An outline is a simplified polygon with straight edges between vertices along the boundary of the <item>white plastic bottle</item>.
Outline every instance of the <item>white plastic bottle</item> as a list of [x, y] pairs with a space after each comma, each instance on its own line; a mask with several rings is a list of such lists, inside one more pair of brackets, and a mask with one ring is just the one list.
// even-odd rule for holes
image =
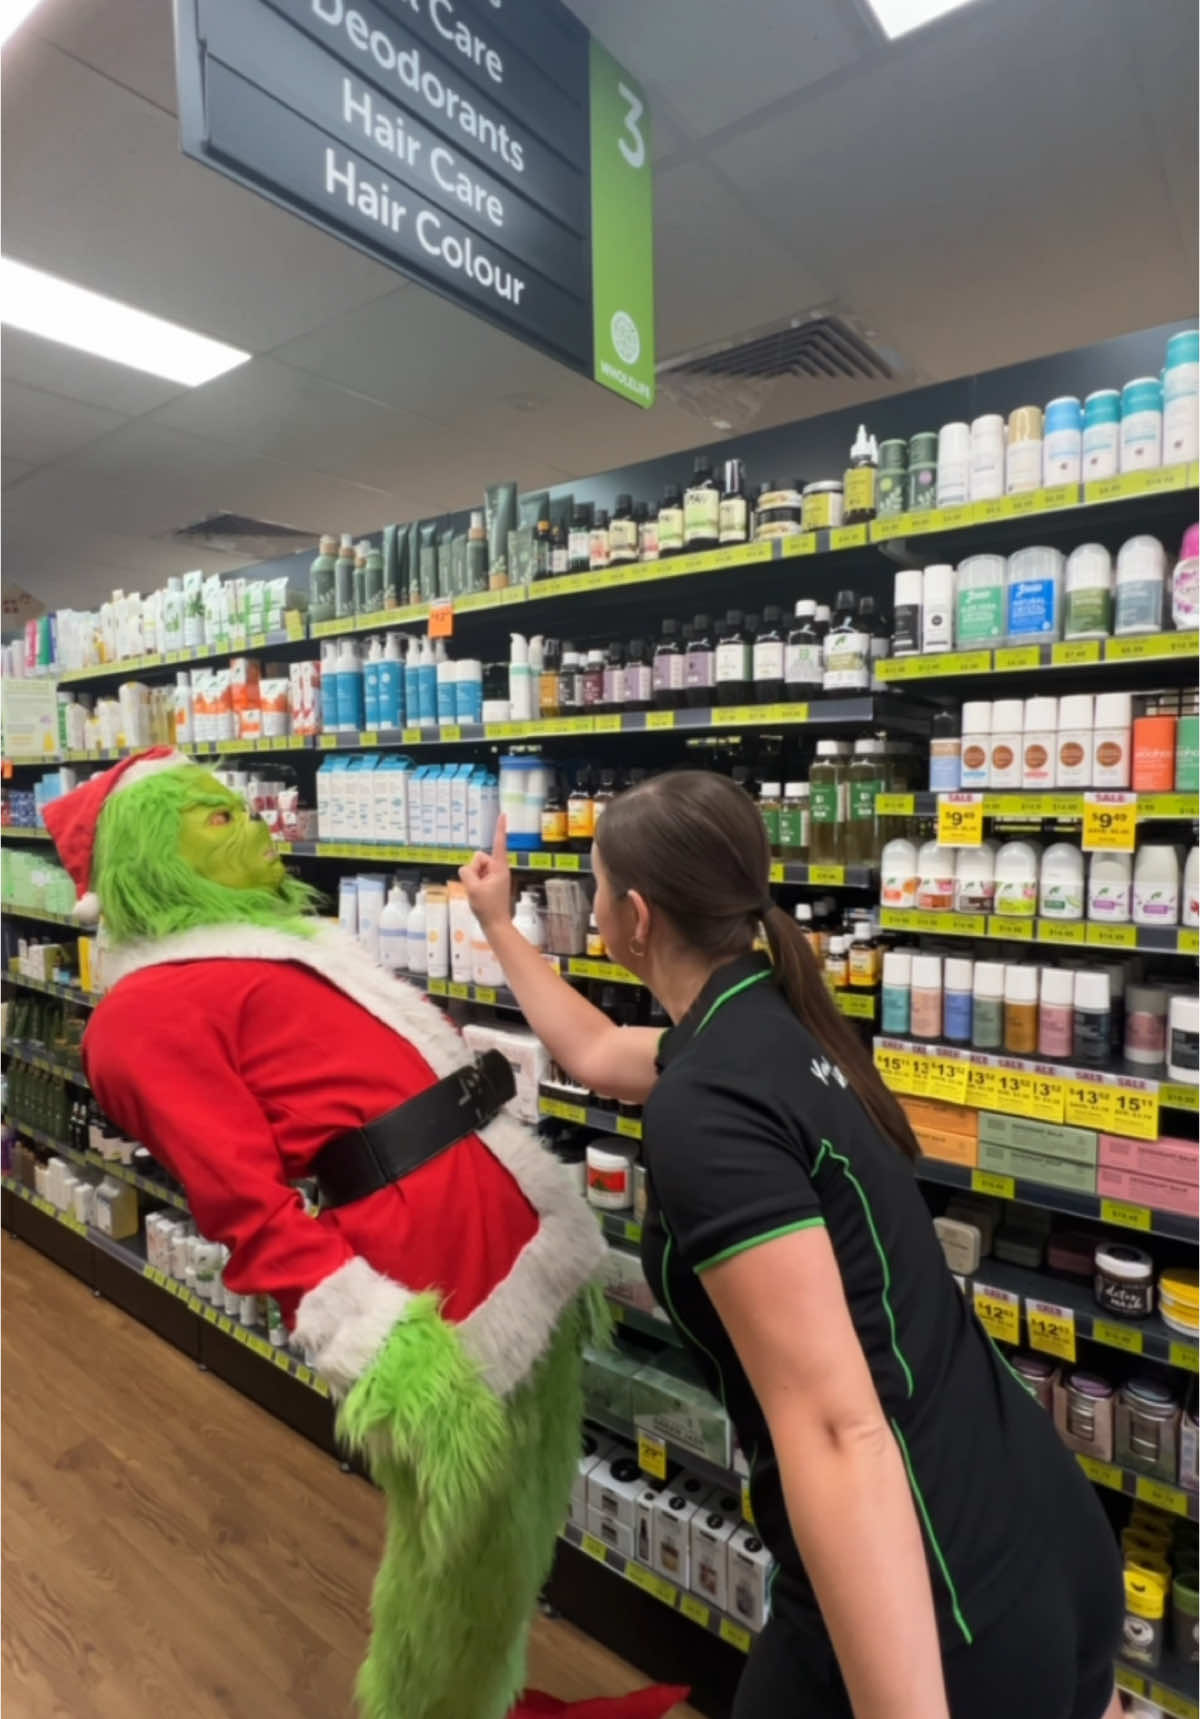
[[534, 948], [543, 949], [545, 940], [541, 913], [537, 895], [534, 891], [526, 890], [521, 893], [514, 916], [514, 924], [516, 929]]
[[529, 661], [528, 643], [524, 635], [514, 632], [510, 637], [509, 688], [510, 713], [512, 721], [527, 721], [533, 718], [533, 676]]
[[1188, 854], [1184, 869], [1182, 897], [1180, 905], [1180, 923], [1186, 927], [1200, 927], [1200, 847], [1194, 845]]
[[953, 911], [955, 904], [955, 850], [941, 846], [935, 841], [927, 841], [920, 847], [917, 864], [918, 879], [916, 905], [919, 909], [933, 911]]
[[1055, 758], [1057, 742], [1058, 702], [1056, 697], [1034, 696], [1024, 701], [1021, 787], [1027, 790], [1047, 790], [1055, 786]]
[[1000, 699], [993, 702], [990, 740], [988, 786], [995, 790], [1021, 789], [1022, 783], [1024, 701], [1020, 699]]
[[970, 427], [970, 453], [969, 490], [971, 502], [998, 498], [1005, 494], [1005, 423], [1002, 415], [988, 413], [973, 420]]
[[1011, 841], [1000, 847], [995, 866], [996, 886], [994, 908], [996, 916], [1032, 919], [1036, 913], [1038, 894], [1038, 868], [1039, 850], [1037, 844], [1021, 841]]
[[408, 969], [413, 975], [424, 976], [427, 971], [426, 923], [425, 891], [423, 886], [418, 889], [416, 900], [408, 917], [407, 928]]
[[990, 700], [964, 702], [962, 715], [960, 785], [963, 790], [976, 790], [988, 788], [990, 780], [990, 759], [993, 706]]
[[1094, 752], [1093, 721], [1093, 698], [1091, 694], [1068, 694], [1059, 699], [1059, 709], [1054, 784], [1058, 789], [1083, 790], [1091, 786]]
[[449, 903], [446, 886], [436, 885], [425, 889], [425, 930], [426, 968], [429, 979], [448, 979], [450, 970]]
[[1166, 590], [1167, 560], [1163, 544], [1151, 535], [1138, 535], [1122, 544], [1117, 557], [1113, 631], [1115, 636], [1124, 637], [1157, 633], [1162, 630]]
[[1133, 880], [1133, 923], [1144, 926], [1174, 927], [1179, 921], [1179, 866], [1176, 851], [1173, 846], [1150, 844], [1140, 848], [1136, 855]]
[[1084, 872], [1082, 851], [1071, 843], [1055, 843], [1048, 848], [1043, 856], [1040, 869], [1039, 912], [1042, 917], [1059, 921], [1078, 921], [1084, 917]]
[[1130, 783], [1131, 761], [1132, 700], [1130, 693], [1101, 693], [1096, 695], [1094, 715], [1094, 758], [1092, 786], [1099, 789], [1127, 789]]
[[378, 929], [379, 964], [387, 971], [396, 974], [408, 972], [408, 925], [412, 909], [401, 884], [392, 884], [387, 901], [379, 916]]
[[903, 837], [896, 837], [884, 846], [881, 856], [881, 905], [896, 909], [910, 909], [916, 906], [918, 879], [918, 859], [917, 850], [913, 842]]
[[1098, 851], [1091, 856], [1088, 878], [1087, 915], [1089, 921], [1104, 924], [1128, 924], [1131, 914], [1132, 870], [1132, 856], [1126, 853]]
[[955, 568], [950, 564], [936, 564], [925, 568], [923, 576], [922, 599], [922, 653], [936, 653], [949, 651], [953, 643], [953, 631], [955, 588]]

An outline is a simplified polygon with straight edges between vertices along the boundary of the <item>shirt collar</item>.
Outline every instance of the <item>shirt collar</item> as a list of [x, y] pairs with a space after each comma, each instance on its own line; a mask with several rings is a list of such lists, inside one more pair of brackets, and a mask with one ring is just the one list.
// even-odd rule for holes
[[682, 1053], [696, 1035], [709, 1013], [722, 997], [748, 980], [770, 971], [771, 965], [769, 958], [765, 953], [754, 951], [724, 964], [714, 971], [684, 1016], [673, 1026], [667, 1029], [660, 1038], [656, 1061], [660, 1071]]

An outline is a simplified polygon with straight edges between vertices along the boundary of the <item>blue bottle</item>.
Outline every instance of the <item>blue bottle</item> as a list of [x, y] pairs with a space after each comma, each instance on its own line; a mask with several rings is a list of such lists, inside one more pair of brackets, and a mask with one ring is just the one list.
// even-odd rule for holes
[[417, 726], [420, 721], [419, 658], [419, 642], [414, 638], [409, 637], [404, 665], [404, 712], [406, 725]]
[[372, 638], [369, 642], [363, 677], [364, 727], [375, 731], [380, 725], [380, 672], [382, 661], [382, 646], [379, 638]]
[[399, 633], [388, 633], [386, 637], [382, 660], [379, 665], [379, 680], [378, 701], [379, 705], [378, 726], [384, 729], [398, 729], [404, 725], [404, 669]]
[[337, 648], [336, 642], [327, 640], [322, 643], [321, 652], [321, 707], [322, 727], [324, 732], [334, 732], [338, 726], [338, 693]]

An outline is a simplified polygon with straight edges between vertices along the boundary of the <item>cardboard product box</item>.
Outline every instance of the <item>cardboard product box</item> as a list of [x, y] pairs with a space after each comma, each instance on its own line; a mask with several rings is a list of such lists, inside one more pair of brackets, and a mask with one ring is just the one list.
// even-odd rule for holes
[[698, 1508], [691, 1521], [691, 1588], [698, 1595], [721, 1610], [729, 1610], [728, 1555], [730, 1541], [741, 1523], [741, 1504], [738, 1495], [715, 1493], [705, 1508]]
[[1111, 1198], [1157, 1209], [1194, 1217], [1197, 1211], [1197, 1187], [1154, 1176], [1143, 1175], [1101, 1167], [1097, 1179], [1097, 1191], [1102, 1197]]
[[637, 1309], [653, 1317], [659, 1311], [638, 1256], [623, 1249], [610, 1247], [602, 1266], [601, 1278], [605, 1294], [609, 1299]]
[[690, 1587], [691, 1563], [691, 1521], [698, 1507], [706, 1505], [712, 1490], [707, 1482], [683, 1472], [659, 1495], [655, 1504], [652, 1528], [652, 1555], [655, 1571], [684, 1588]]
[[517, 1093], [504, 1108], [521, 1120], [535, 1125], [538, 1120], [538, 1086], [549, 1077], [549, 1055], [539, 1040], [531, 1032], [474, 1022], [469, 1022], [463, 1027], [463, 1038], [471, 1050], [476, 1052], [496, 1048], [505, 1055], [513, 1070]]
[[597, 1539], [610, 1546], [628, 1560], [635, 1557], [635, 1529], [622, 1521], [599, 1511], [589, 1508], [587, 1515], [586, 1531]]
[[639, 1368], [632, 1381], [632, 1413], [637, 1430], [666, 1441], [719, 1466], [728, 1467], [731, 1456], [733, 1429], [723, 1407], [712, 1395], [684, 1354], [664, 1356]]
[[587, 1529], [588, 1492], [587, 1485], [589, 1475], [598, 1464], [610, 1456], [614, 1448], [613, 1443], [585, 1429], [575, 1477], [573, 1482], [569, 1512], [569, 1520], [582, 1531]]
[[1098, 1135], [1092, 1130], [1050, 1124], [992, 1112], [980, 1112], [979, 1143], [1031, 1151], [1094, 1167], [1097, 1161]]
[[643, 1479], [633, 1450], [617, 1445], [611, 1455], [592, 1467], [587, 1479], [587, 1500], [589, 1514], [612, 1518], [622, 1523], [629, 1533], [631, 1546], [637, 1519], [637, 1499], [643, 1488]]
[[978, 1148], [976, 1140], [968, 1136], [923, 1127], [916, 1130], [918, 1143], [926, 1156], [970, 1168], [975, 1167], [978, 1161]]
[[1094, 1168], [1044, 1154], [1010, 1147], [1003, 1147], [981, 1142], [979, 1148], [979, 1167], [1000, 1174], [1037, 1181], [1049, 1186], [1090, 1194], [1096, 1192], [1096, 1172]]
[[670, 1478], [665, 1482], [647, 1479], [643, 1475], [643, 1484], [636, 1501], [635, 1551], [634, 1555], [638, 1562], [648, 1568], [653, 1568], [654, 1514], [660, 1497], [671, 1483]]
[[769, 1614], [769, 1588], [773, 1560], [752, 1526], [742, 1525], [735, 1530], [728, 1543], [727, 1555], [728, 1575], [728, 1603], [725, 1609], [733, 1616], [754, 1631], [761, 1630]]
[[974, 1140], [978, 1135], [979, 1112], [965, 1106], [901, 1095], [899, 1101], [917, 1133], [924, 1127], [934, 1131], [961, 1135]]
[[1099, 1160], [1101, 1168], [1142, 1176], [1155, 1177], [1195, 1189], [1200, 1181], [1200, 1152], [1195, 1141], [1164, 1137], [1152, 1142], [1135, 1140], [1101, 1133], [1099, 1137]]
[[351, 778], [353, 798], [353, 819], [348, 840], [365, 843], [378, 840], [374, 819], [375, 802], [374, 795], [374, 778], [380, 755], [373, 753], [365, 753], [351, 760]]

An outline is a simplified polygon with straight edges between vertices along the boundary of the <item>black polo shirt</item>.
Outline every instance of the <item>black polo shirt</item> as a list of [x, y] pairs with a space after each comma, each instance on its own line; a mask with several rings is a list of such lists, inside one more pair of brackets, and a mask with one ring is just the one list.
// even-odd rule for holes
[[[659, 1079], [645, 1107], [643, 1149], [651, 1193], [642, 1253], [648, 1280], [730, 1415], [751, 1466], [751, 1500], [758, 1529], [784, 1572], [775, 1599], [819, 1619], [788, 1522], [778, 1466], [763, 1412], [702, 1283], [703, 1271], [747, 1249], [794, 1230], [824, 1225], [838, 1261], [849, 1311], [878, 1394], [902, 1454], [925, 1538], [944, 1651], [962, 1646], [1014, 1604], [1044, 1554], [1043, 1507], [1064, 1493], [1077, 1500], [1088, 1487], [1045, 1414], [1021, 1385], [978, 1324], [950, 1274], [908, 1160], [872, 1123], [843, 1075], [794, 1015], [761, 955], [730, 963], [715, 973], [685, 1018], [662, 1036]], [[820, 1306], [797, 1306], [796, 1323], [822, 1317]]]

